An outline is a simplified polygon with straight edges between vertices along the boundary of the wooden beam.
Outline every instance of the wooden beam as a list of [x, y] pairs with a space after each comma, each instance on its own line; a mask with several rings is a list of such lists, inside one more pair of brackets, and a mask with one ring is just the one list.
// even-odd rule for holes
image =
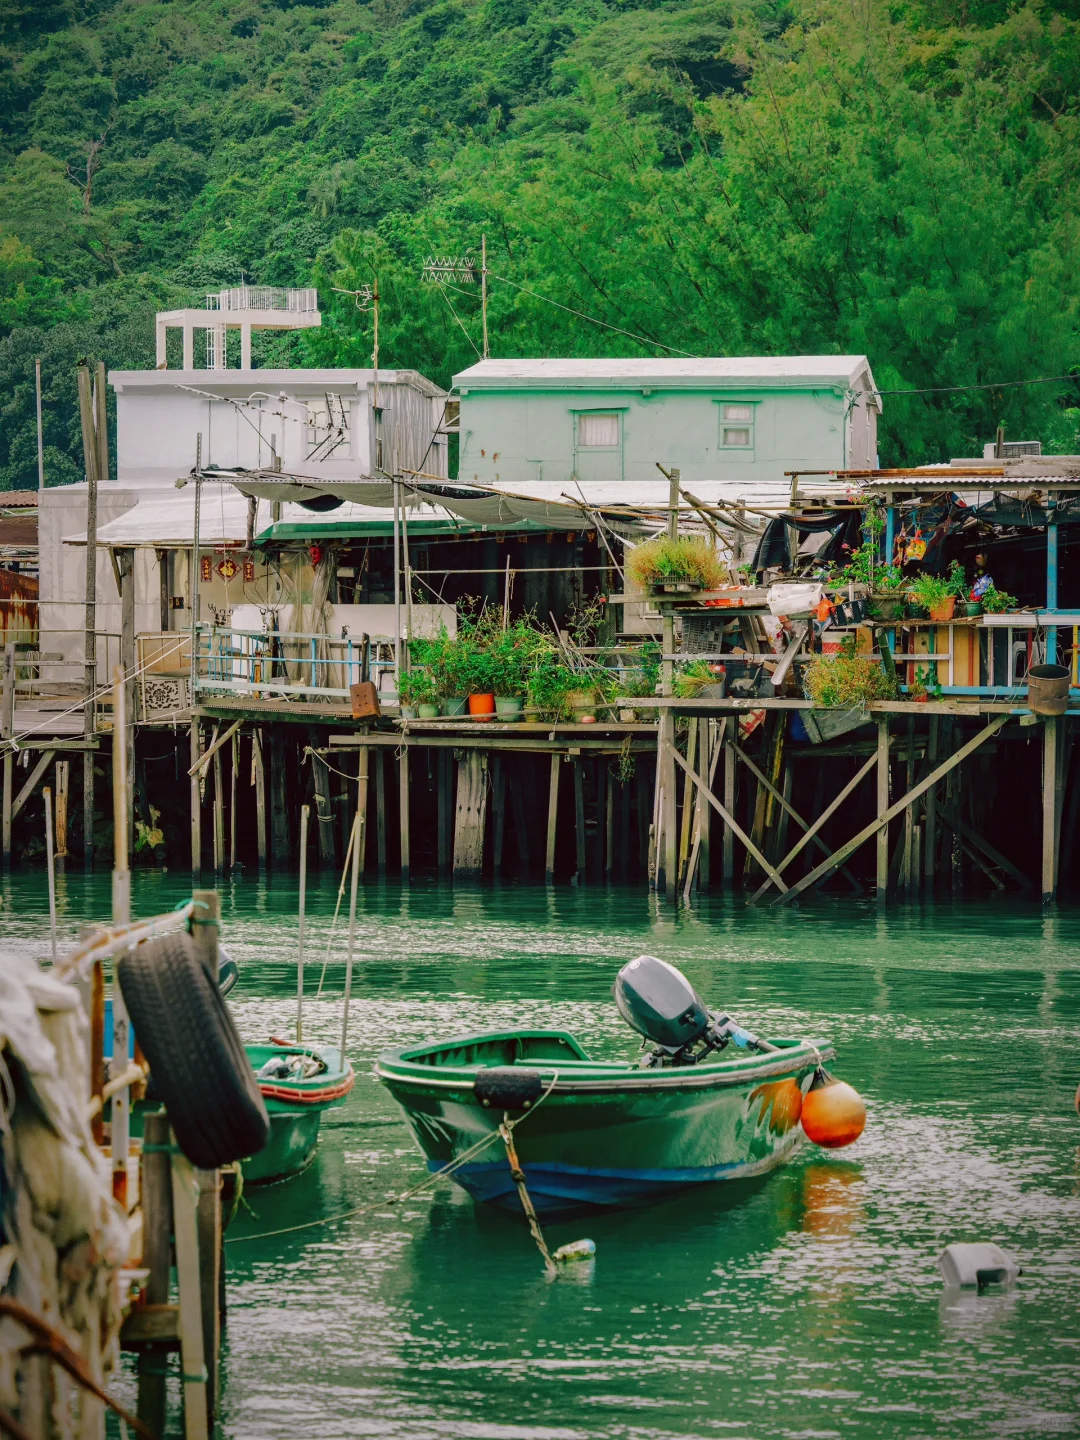
[[877, 732], [877, 818], [876, 892], [879, 903], [885, 900], [888, 891], [889, 851], [888, 823], [885, 817], [889, 807], [889, 792], [890, 770], [888, 717], [879, 715], [876, 719]]
[[265, 871], [267, 863], [267, 833], [265, 771], [260, 730], [256, 729], [252, 734], [252, 783], [255, 789], [257, 858], [260, 871]]
[[663, 878], [666, 898], [674, 904], [677, 894], [677, 833], [676, 774], [673, 761], [677, 760], [687, 772], [692, 774], [677, 749], [675, 742], [675, 718], [673, 710], [665, 710], [661, 715], [658, 733], [658, 743], [661, 747], [658, 775], [661, 784], [662, 804], [661, 824], [663, 847]]
[[399, 757], [399, 813], [400, 851], [400, 876], [402, 884], [408, 884], [410, 877], [411, 865], [410, 814], [410, 791], [409, 750], [402, 748]]
[[209, 761], [231, 738], [240, 728], [243, 722], [241, 720], [237, 720], [223, 732], [217, 735], [195, 763], [188, 769], [188, 776], [204, 775]]
[[562, 756], [556, 752], [551, 755], [545, 861], [545, 881], [550, 884], [554, 879], [556, 850], [559, 780]]
[[190, 727], [189, 744], [189, 756], [192, 764], [189, 770], [190, 804], [190, 820], [191, 874], [197, 876], [201, 871], [202, 832], [201, 827], [201, 789], [199, 777], [194, 773], [198, 768], [201, 749], [201, 727], [198, 719], [193, 717]]
[[964, 842], [981, 852], [989, 861], [1014, 879], [1023, 889], [1030, 890], [1034, 888], [1032, 880], [987, 841], [984, 837], [961, 820], [955, 813], [944, 807], [939, 807], [939, 814], [943, 822], [951, 828], [958, 830]]
[[35, 765], [11, 806], [11, 817], [12, 821], [17, 817], [29, 799], [55, 757], [55, 752], [50, 750], [43, 753]]
[[454, 876], [467, 878], [479, 875], [482, 869], [487, 802], [487, 767], [485, 757], [477, 751], [468, 751], [461, 756], [458, 763], [458, 787], [454, 844]]
[[[807, 840], [811, 840], [828, 857], [833, 853], [817, 832], [819, 826], [812, 829], [790, 803], [789, 799], [768, 779], [751, 758], [737, 743], [733, 743], [733, 748], [737, 757], [743, 762], [755, 777], [776, 800], [784, 812], [789, 815], [802, 830]], [[863, 890], [861, 881], [845, 867], [841, 871], [857, 890]], [[782, 871], [787, 861], [778, 864], [778, 870]], [[799, 846], [790, 855], [797, 855]]]
[[584, 778], [581, 758], [577, 757], [573, 763], [574, 803], [575, 825], [575, 869], [576, 883], [581, 884], [585, 882], [587, 862], [584, 793]]
[[[736, 807], [736, 757], [734, 748], [737, 741], [738, 729], [737, 722], [733, 717], [728, 726], [728, 730], [723, 740], [724, 756], [724, 803], [727, 810], [733, 815]], [[725, 821], [723, 830], [722, 851], [722, 872], [725, 883], [730, 886], [734, 876], [734, 842], [735, 836], [731, 824]]]
[[1059, 745], [1060, 725], [1058, 716], [1046, 716], [1044, 722], [1042, 806], [1041, 885], [1043, 904], [1054, 902], [1057, 888], [1059, 811], [1058, 788], [1058, 776], [1060, 761]]
[[1008, 714], [996, 717], [974, 737], [953, 754], [905, 795], [891, 805], [886, 810], [831, 856], [774, 900], [774, 904], [787, 903], [836, 867], [857, 850], [883, 826], [887, 824], [929, 789], [935, 783], [951, 771], [1008, 722]]
[[[778, 862], [777, 869], [782, 873], [813, 838], [860, 783], [878, 763], [876, 752], [864, 764], [842, 789], [826, 809], [821, 812], [818, 817], [786, 856]], [[769, 888], [771, 882], [765, 881], [751, 898], [750, 904], [756, 904]]]
[[780, 875], [769, 863], [738, 824], [734, 817], [715, 796], [701, 778], [692, 771], [674, 745], [667, 745], [666, 748], [676, 764], [680, 766], [690, 779], [703, 790], [706, 799], [730, 826], [756, 862], [766, 873], [779, 890], [784, 891], [784, 884]]

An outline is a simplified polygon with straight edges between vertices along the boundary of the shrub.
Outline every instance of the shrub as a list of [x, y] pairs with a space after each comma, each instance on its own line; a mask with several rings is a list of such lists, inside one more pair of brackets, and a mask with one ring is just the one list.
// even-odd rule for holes
[[703, 538], [690, 536], [673, 539], [664, 536], [637, 546], [629, 554], [626, 561], [627, 570], [636, 583], [644, 588], [665, 584], [688, 583], [708, 589], [717, 587], [727, 582], [727, 572], [713, 550]]
[[822, 708], [865, 708], [870, 701], [896, 699], [899, 692], [896, 677], [886, 672], [878, 660], [868, 656], [859, 656], [846, 649], [837, 655], [815, 656], [806, 670], [804, 683], [807, 697]]

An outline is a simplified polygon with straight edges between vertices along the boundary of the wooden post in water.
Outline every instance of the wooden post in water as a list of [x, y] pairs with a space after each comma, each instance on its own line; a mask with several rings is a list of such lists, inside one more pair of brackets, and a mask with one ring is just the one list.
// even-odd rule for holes
[[1058, 858], [1060, 748], [1059, 744], [1060, 716], [1046, 716], [1043, 722], [1044, 728], [1042, 792], [1041, 892], [1044, 905], [1052, 904], [1056, 899]]
[[265, 771], [261, 733], [260, 728], [255, 728], [252, 733], [252, 767], [251, 782], [255, 789], [257, 856], [260, 874], [265, 874], [267, 866], [267, 832]]
[[[142, 1264], [148, 1272], [143, 1296], [147, 1306], [165, 1306], [169, 1303], [171, 1260], [172, 1208], [169, 1149], [170, 1129], [167, 1113], [163, 1109], [145, 1115], [140, 1188], [143, 1229]], [[143, 1345], [138, 1357], [138, 1417], [157, 1435], [164, 1434], [166, 1417], [168, 1345]]]
[[[190, 816], [191, 872], [193, 877], [198, 877], [201, 872], [202, 839], [201, 820], [201, 783], [197, 769], [190, 777]], [[201, 727], [197, 717], [193, 717], [190, 726], [189, 754], [191, 767], [196, 767], [201, 757]]]
[[229, 864], [230, 872], [235, 871], [237, 862], [237, 794], [240, 751], [240, 736], [238, 728], [232, 733], [230, 753], [230, 787], [229, 822]]
[[[192, 1173], [197, 1177], [198, 1195], [196, 1213], [198, 1264], [204, 1361], [207, 1375], [205, 1406], [208, 1422], [213, 1420], [217, 1402], [217, 1372], [220, 1343], [219, 1291], [222, 1240], [220, 1174], [218, 1170], [199, 1170]], [[220, 896], [216, 890], [194, 890], [191, 932], [195, 952], [213, 984], [217, 985], [221, 908]]]
[[[889, 810], [889, 724], [887, 715], [877, 715], [877, 814], [879, 819]], [[886, 900], [888, 887], [889, 845], [888, 824], [878, 828], [876, 842], [876, 894], [879, 905]]]
[[497, 877], [501, 877], [503, 866], [503, 856], [505, 837], [505, 796], [506, 778], [503, 759], [500, 753], [495, 752], [491, 759], [493, 840], [492, 852], [493, 864], [493, 874]]
[[550, 769], [545, 860], [545, 880], [549, 885], [554, 879], [555, 869], [560, 766], [563, 760], [559, 753], [552, 753], [550, 760]]
[[[336, 868], [337, 850], [333, 819], [333, 810], [330, 794], [330, 771], [321, 757], [312, 753], [311, 760], [318, 826], [319, 861], [322, 868], [332, 870]], [[319, 732], [313, 726], [309, 731], [309, 745], [314, 753], [320, 742]]]
[[[14, 641], [4, 646], [2, 676], [0, 683], [0, 738], [11, 740], [14, 731], [15, 649]], [[12, 843], [13, 774], [14, 750], [9, 746], [4, 752], [2, 816], [2, 863], [5, 870], [10, 867]]]
[[179, 1151], [171, 1155], [171, 1178], [179, 1307], [179, 1319], [185, 1440], [209, 1440], [207, 1367], [205, 1353], [198, 1232], [198, 1173]]
[[67, 853], [68, 805], [70, 774], [70, 762], [66, 760], [56, 761], [55, 771], [56, 775], [55, 820], [56, 863], [61, 872], [64, 871]]
[[676, 775], [673, 753], [675, 742], [675, 719], [673, 711], [666, 709], [661, 713], [658, 729], [661, 749], [658, 757], [659, 773], [662, 778], [662, 808], [661, 821], [663, 852], [662, 868], [663, 872], [663, 888], [668, 901], [674, 904], [677, 894], [678, 864], [678, 853]]
[[270, 727], [271, 764], [270, 769], [270, 802], [271, 862], [274, 867], [288, 867], [291, 857], [291, 851], [287, 805], [286, 752], [284, 728], [280, 723]]
[[300, 861], [299, 884], [298, 922], [297, 999], [296, 1039], [297, 1044], [303, 1044], [304, 951], [305, 939], [308, 828], [310, 810], [308, 804], [301, 807], [300, 824]]
[[[340, 1050], [342, 1069], [345, 1063], [355, 946], [357, 898], [361, 856], [364, 846], [366, 822], [366, 810], [358, 807], [353, 829], [350, 877], [350, 894], [347, 957]], [[361, 786], [365, 801], [367, 780], [366, 773]], [[366, 759], [367, 747], [363, 748], [362, 754]]]
[[43, 791], [46, 833], [46, 850], [50, 922], [51, 956], [53, 967], [57, 962], [57, 926], [54, 843], [52, 817], [53, 812], [52, 801], [52, 793], [50, 787], [45, 787]]
[[222, 759], [222, 750], [218, 747], [212, 758], [214, 787], [213, 810], [213, 833], [214, 869], [217, 874], [221, 874], [225, 866], [225, 818], [224, 814], [225, 804]]
[[387, 835], [385, 761], [385, 751], [381, 747], [376, 749], [374, 754], [375, 766], [376, 849], [377, 867], [379, 878], [385, 877], [387, 866]]
[[587, 867], [586, 834], [583, 764], [582, 758], [578, 755], [573, 762], [574, 805], [575, 825], [575, 883], [579, 885], [585, 882]]
[[402, 745], [398, 758], [399, 770], [399, 823], [400, 845], [400, 877], [402, 885], [409, 884], [411, 866], [410, 817], [410, 750], [408, 745]]
[[[114, 865], [112, 877], [112, 911], [114, 924], [123, 925], [130, 921], [130, 899], [128, 781], [127, 693], [125, 672], [122, 666], [117, 666], [113, 678], [113, 801]], [[128, 1177], [127, 1168], [130, 1144], [130, 1089], [125, 1086], [111, 1097], [111, 1146], [113, 1194], [124, 1213], [128, 1212]], [[120, 1070], [126, 1068], [129, 1051], [129, 1026], [127, 1010], [119, 985], [113, 984], [113, 1063]]]
[[[923, 842], [922, 871], [928, 895], [932, 896], [935, 876], [935, 867], [937, 840], [937, 786], [933, 785], [927, 792], [925, 802], [925, 830]], [[933, 714], [929, 719], [927, 750], [927, 769], [932, 772], [936, 766], [938, 753], [939, 717]]]
[[478, 876], [482, 870], [487, 801], [487, 755], [480, 750], [469, 750], [460, 754], [458, 762], [458, 789], [454, 846], [454, 878]]
[[[728, 814], [734, 816], [736, 803], [736, 761], [735, 746], [738, 736], [738, 719], [734, 715], [728, 722], [724, 741], [724, 790], [723, 803]], [[722, 870], [725, 887], [730, 889], [733, 883], [735, 867], [734, 851], [735, 837], [732, 825], [725, 820], [723, 826], [722, 853]]]

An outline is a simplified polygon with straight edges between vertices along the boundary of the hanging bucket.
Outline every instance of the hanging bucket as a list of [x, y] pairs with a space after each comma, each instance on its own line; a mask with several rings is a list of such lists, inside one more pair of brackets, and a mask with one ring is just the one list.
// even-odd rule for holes
[[1070, 675], [1067, 668], [1056, 664], [1043, 664], [1030, 667], [1027, 674], [1027, 692], [1028, 706], [1033, 713], [1045, 715], [1059, 715], [1065, 712], [1068, 700]]

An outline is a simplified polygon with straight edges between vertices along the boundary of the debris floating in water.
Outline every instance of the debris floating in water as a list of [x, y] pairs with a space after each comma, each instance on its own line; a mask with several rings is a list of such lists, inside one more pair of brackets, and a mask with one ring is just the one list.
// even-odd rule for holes
[[553, 1253], [552, 1258], [557, 1265], [585, 1262], [594, 1259], [596, 1252], [596, 1244], [590, 1239], [581, 1239], [562, 1246]]
[[1021, 1268], [1009, 1254], [992, 1242], [955, 1243], [946, 1247], [937, 1260], [946, 1288], [976, 1288], [981, 1290], [990, 1284], [1011, 1285], [1022, 1273]]

